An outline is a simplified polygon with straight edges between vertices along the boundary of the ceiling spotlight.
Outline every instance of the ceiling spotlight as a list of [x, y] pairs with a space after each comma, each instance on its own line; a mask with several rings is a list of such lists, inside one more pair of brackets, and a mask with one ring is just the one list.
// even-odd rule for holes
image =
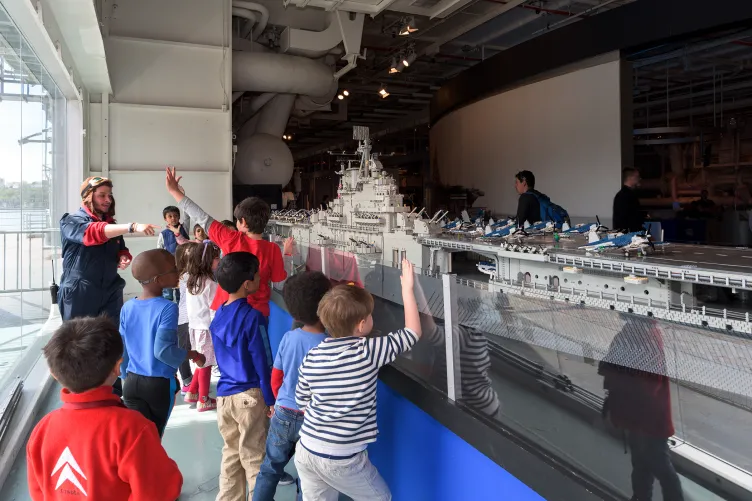
[[381, 86], [380, 90], [378, 92], [381, 97], [384, 98], [388, 97], [390, 95], [385, 86]]
[[415, 52], [411, 50], [407, 55], [403, 58], [402, 63], [406, 68], [416, 60], [417, 56]]
[[344, 95], [342, 94], [340, 94], [336, 97], [340, 100], [343, 100], [344, 99]]
[[283, 140], [287, 140], [288, 138], [288, 136], [287, 135], [283, 135], [282, 138]]
[[418, 29], [415, 24], [414, 16], [410, 16], [403, 19], [402, 26], [400, 29], [399, 34], [401, 36], [406, 36], [419, 30]]
[[350, 95], [348, 94], [350, 94], [348, 90], [345, 90], [341, 93], [346, 97]]
[[394, 74], [400, 72], [401, 70], [398, 65], [396, 57], [393, 57], [391, 63], [390, 69], [389, 70], [389, 74]]

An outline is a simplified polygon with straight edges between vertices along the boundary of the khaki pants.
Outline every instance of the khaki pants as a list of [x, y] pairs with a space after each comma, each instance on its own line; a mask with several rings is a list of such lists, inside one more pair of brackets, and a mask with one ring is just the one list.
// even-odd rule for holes
[[[265, 445], [269, 424], [266, 407], [260, 388], [253, 388], [241, 393], [226, 397], [218, 397], [217, 404], [219, 430], [224, 442], [219, 483], [219, 493], [215, 501], [244, 501], [251, 498], [259, 470], [265, 454]], [[246, 497], [246, 482], [248, 486], [248, 497]]]

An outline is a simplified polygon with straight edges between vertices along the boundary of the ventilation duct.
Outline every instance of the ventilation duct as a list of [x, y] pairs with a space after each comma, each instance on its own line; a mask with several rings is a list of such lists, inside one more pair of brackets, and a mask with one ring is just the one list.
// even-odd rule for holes
[[[245, 184], [287, 184], [293, 172], [293, 160], [291, 152], [282, 138], [293, 109], [299, 116], [330, 109], [330, 104], [337, 94], [338, 78], [354, 67], [359, 56], [364, 16], [337, 11], [331, 14], [331, 21], [326, 30], [319, 32], [289, 28], [284, 31], [281, 42], [282, 53], [255, 50], [234, 52], [232, 66], [233, 91], [262, 93], [251, 100], [249, 112], [251, 117], [237, 133], [238, 147], [235, 165], [235, 181]], [[320, 57], [334, 51], [341, 42], [344, 46], [344, 59], [348, 64], [336, 74], [328, 64], [310, 58]], [[269, 18], [251, 2], [233, 0], [233, 7], [261, 12], [262, 16], [252, 33], [254, 40], [264, 29]]]
[[290, 94], [300, 94], [312, 96], [324, 96], [329, 92], [334, 82], [334, 76], [331, 68], [320, 62], [303, 57], [272, 53], [248, 52], [234, 52], [233, 57], [233, 91], [272, 92]]
[[254, 2], [238, 0], [233, 0], [232, 4], [233, 10], [233, 15], [238, 15], [234, 13], [236, 9], [244, 9], [248, 11], [254, 11], [259, 13], [261, 18], [254, 28], [254, 23], [249, 20], [244, 30], [241, 34], [241, 38], [246, 38], [253, 28], [252, 39], [255, 40], [265, 31], [269, 18], [269, 11], [264, 5]]
[[331, 14], [328, 26], [325, 30], [318, 32], [288, 27], [282, 32], [280, 42], [280, 51], [287, 54], [304, 56], [313, 58], [322, 56], [328, 53], [340, 43], [344, 41], [348, 53], [358, 54], [360, 50], [360, 44], [364, 19], [364, 14], [351, 14], [346, 12], [336, 11]]
[[289, 146], [281, 139], [296, 101], [302, 106], [318, 109], [329, 104], [336, 94], [337, 87], [332, 68], [321, 62], [302, 57], [283, 54], [255, 52], [235, 52], [233, 56], [233, 91], [262, 92], [250, 101], [251, 113], [257, 111], [238, 133], [238, 147], [235, 166], [235, 181], [244, 184], [274, 184], [285, 185], [292, 177], [294, 162]]

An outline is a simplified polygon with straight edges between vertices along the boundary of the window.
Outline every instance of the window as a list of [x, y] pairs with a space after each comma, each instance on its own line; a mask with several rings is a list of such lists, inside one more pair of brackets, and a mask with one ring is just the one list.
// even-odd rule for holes
[[66, 169], [66, 100], [4, 9], [0, 4], [0, 347], [0, 382], [34, 340], [36, 334], [49, 316], [51, 300], [49, 288], [59, 257], [58, 221], [61, 215]]

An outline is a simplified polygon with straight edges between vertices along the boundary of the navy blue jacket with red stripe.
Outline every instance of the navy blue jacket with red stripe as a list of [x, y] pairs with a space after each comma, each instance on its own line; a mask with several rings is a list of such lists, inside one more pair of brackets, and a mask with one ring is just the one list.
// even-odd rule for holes
[[105, 236], [104, 230], [107, 225], [115, 222], [111, 219], [104, 221], [90, 213], [87, 208], [83, 207], [74, 213], [62, 215], [60, 226], [62, 246], [63, 270], [58, 298], [63, 320], [83, 316], [96, 316], [104, 312], [117, 323], [122, 305], [122, 291], [126, 282], [118, 273], [120, 255], [130, 255], [122, 236], [110, 239]]

